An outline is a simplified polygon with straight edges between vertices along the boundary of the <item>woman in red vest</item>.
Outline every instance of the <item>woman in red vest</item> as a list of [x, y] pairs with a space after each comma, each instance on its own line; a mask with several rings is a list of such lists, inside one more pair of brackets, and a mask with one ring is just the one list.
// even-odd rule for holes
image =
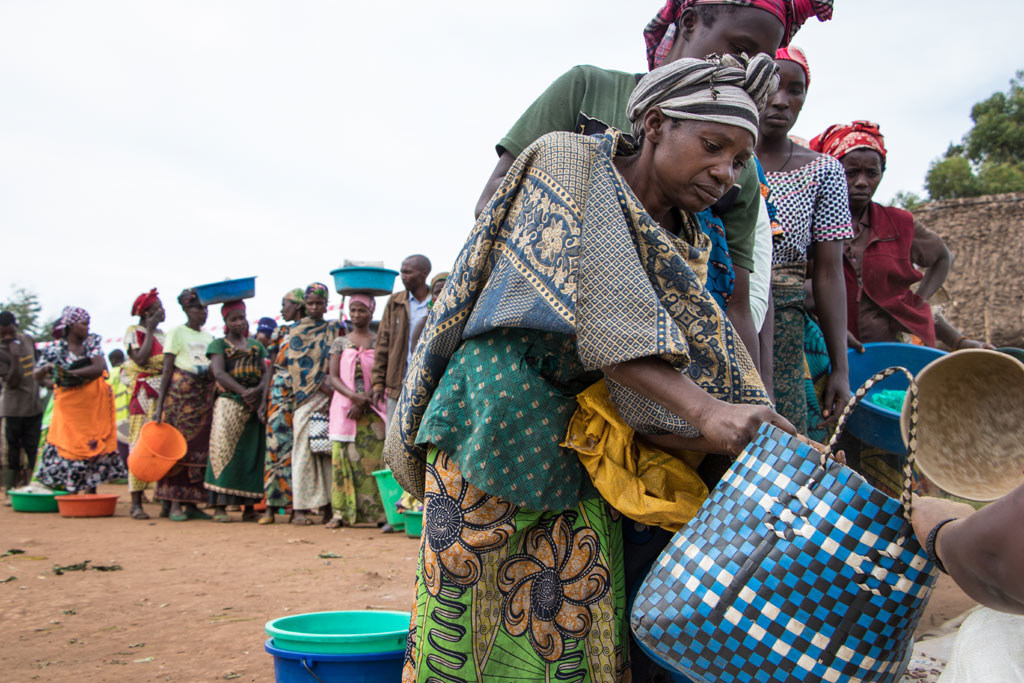
[[[919, 223], [910, 212], [896, 207], [887, 207], [871, 201], [885, 171], [886, 149], [878, 125], [867, 121], [855, 121], [849, 125], [834, 124], [810, 142], [813, 150], [838, 158], [845, 169], [855, 237], [844, 243], [844, 270], [847, 300], [847, 324], [851, 346], [860, 349], [863, 342], [910, 341], [914, 336], [923, 344], [934, 347], [939, 340], [953, 350], [987, 345], [967, 338], [940, 316], [933, 316], [928, 300], [941, 286], [949, 271], [952, 261], [951, 254], [940, 237]], [[919, 282], [916, 293], [910, 289]], [[923, 275], [916, 267], [926, 269]]]

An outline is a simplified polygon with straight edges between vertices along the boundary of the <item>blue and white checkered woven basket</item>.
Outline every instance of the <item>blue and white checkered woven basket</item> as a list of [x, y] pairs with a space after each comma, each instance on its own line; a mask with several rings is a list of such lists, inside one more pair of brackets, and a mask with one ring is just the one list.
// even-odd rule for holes
[[[631, 613], [632, 629], [644, 648], [664, 666], [699, 682], [896, 681], [907, 665], [914, 632], [937, 576], [910, 525], [910, 492], [916, 443], [917, 388], [912, 375], [904, 368], [890, 368], [867, 381], [846, 406], [825, 456], [767, 423], [723, 477], [697, 515], [668, 545], [643, 583]], [[911, 379], [912, 416], [903, 497], [898, 501], [880, 493], [850, 468], [828, 457], [853, 407], [877, 381], [901, 371]]]

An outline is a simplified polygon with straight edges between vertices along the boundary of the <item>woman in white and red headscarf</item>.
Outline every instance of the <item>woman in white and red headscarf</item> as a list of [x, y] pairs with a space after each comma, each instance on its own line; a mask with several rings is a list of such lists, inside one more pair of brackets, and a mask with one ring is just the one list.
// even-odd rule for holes
[[[649, 66], [652, 70], [665, 62], [676, 40], [679, 22], [686, 10], [693, 8], [699, 12], [714, 9], [721, 13], [731, 8], [744, 7], [762, 10], [774, 16], [784, 26], [780, 47], [786, 47], [800, 27], [812, 16], [827, 22], [832, 16], [833, 0], [667, 0], [665, 5], [648, 25], [644, 31]], [[709, 18], [713, 23], [718, 17], [714, 15], [709, 14], [701, 19], [707, 24]], [[672, 57], [666, 61], [675, 61]]]
[[354, 328], [344, 336], [336, 338], [331, 347], [329, 359], [329, 377], [334, 392], [330, 406], [329, 431], [332, 447], [333, 474], [332, 499], [333, 517], [326, 525], [331, 528], [360, 523], [383, 523], [385, 519], [382, 501], [372, 472], [384, 468], [382, 456], [385, 432], [384, 417], [387, 411], [383, 401], [372, 403], [370, 371], [373, 367], [376, 336], [369, 328], [375, 308], [375, 298], [366, 294], [354, 294], [349, 301], [349, 318]]
[[[924, 226], [909, 212], [900, 208], [882, 206], [872, 200], [885, 171], [887, 152], [878, 124], [867, 121], [855, 121], [848, 125], [832, 125], [811, 141], [811, 148], [840, 160], [845, 170], [855, 236], [844, 243], [843, 264], [846, 288], [847, 324], [851, 345], [858, 347], [865, 342], [912, 341], [915, 336], [924, 345], [935, 346], [938, 340], [953, 349], [985, 346], [982, 342], [966, 338], [940, 316], [933, 316], [928, 300], [942, 285], [950, 269], [952, 258], [942, 239]], [[910, 287], [919, 282], [915, 293]]]
[[118, 455], [115, 412], [112, 390], [105, 380], [106, 364], [99, 335], [89, 332], [90, 315], [83, 308], [66, 306], [54, 330], [55, 342], [44, 348], [36, 368], [36, 376], [43, 381], [52, 380], [54, 387], [54, 407], [37, 477], [46, 486], [74, 492], [94, 493], [98, 484], [128, 476], [125, 464]]

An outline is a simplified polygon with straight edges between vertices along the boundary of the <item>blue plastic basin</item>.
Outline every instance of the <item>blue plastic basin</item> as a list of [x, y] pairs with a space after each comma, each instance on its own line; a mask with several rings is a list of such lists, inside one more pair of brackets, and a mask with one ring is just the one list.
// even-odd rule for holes
[[251, 298], [255, 296], [255, 275], [254, 277], [235, 279], [201, 285], [195, 288], [200, 303], [204, 305], [210, 305]]
[[[899, 454], [907, 453], [900, 431], [900, 412], [868, 402], [874, 391], [908, 389], [908, 381], [902, 373], [890, 377], [876, 385], [860, 403], [851, 416], [846, 426], [851, 434], [869, 445]], [[864, 344], [865, 352], [859, 353], [853, 349], [848, 349], [849, 379], [853, 393], [875, 373], [893, 366], [905, 367], [915, 375], [929, 363], [947, 353], [934, 348], [908, 344], [883, 342]]]
[[326, 683], [343, 681], [347, 683], [393, 683], [401, 680], [404, 660], [404, 649], [389, 652], [362, 654], [333, 654], [304, 653], [282, 650], [275, 647], [273, 639], [269, 638], [265, 643], [265, 650], [274, 657], [274, 671], [276, 683]]
[[335, 288], [338, 293], [345, 296], [357, 293], [367, 293], [376, 296], [382, 296], [390, 294], [394, 287], [395, 280], [399, 273], [393, 270], [377, 267], [355, 266], [347, 266], [331, 271], [331, 275], [334, 279]]

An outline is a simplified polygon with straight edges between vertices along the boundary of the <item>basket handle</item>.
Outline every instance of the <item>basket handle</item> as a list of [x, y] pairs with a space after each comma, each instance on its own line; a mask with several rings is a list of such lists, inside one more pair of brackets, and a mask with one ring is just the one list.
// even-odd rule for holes
[[834, 456], [837, 442], [844, 430], [847, 422], [853, 411], [870, 390], [878, 383], [893, 375], [901, 373], [908, 378], [911, 403], [908, 442], [908, 455], [903, 468], [904, 480], [900, 498], [906, 520], [910, 521], [913, 483], [913, 474], [916, 457], [918, 412], [919, 401], [918, 386], [914, 376], [906, 367], [894, 366], [878, 372], [866, 381], [851, 397], [840, 416], [835, 430], [825, 450], [822, 454], [820, 464], [826, 468], [828, 459]]

